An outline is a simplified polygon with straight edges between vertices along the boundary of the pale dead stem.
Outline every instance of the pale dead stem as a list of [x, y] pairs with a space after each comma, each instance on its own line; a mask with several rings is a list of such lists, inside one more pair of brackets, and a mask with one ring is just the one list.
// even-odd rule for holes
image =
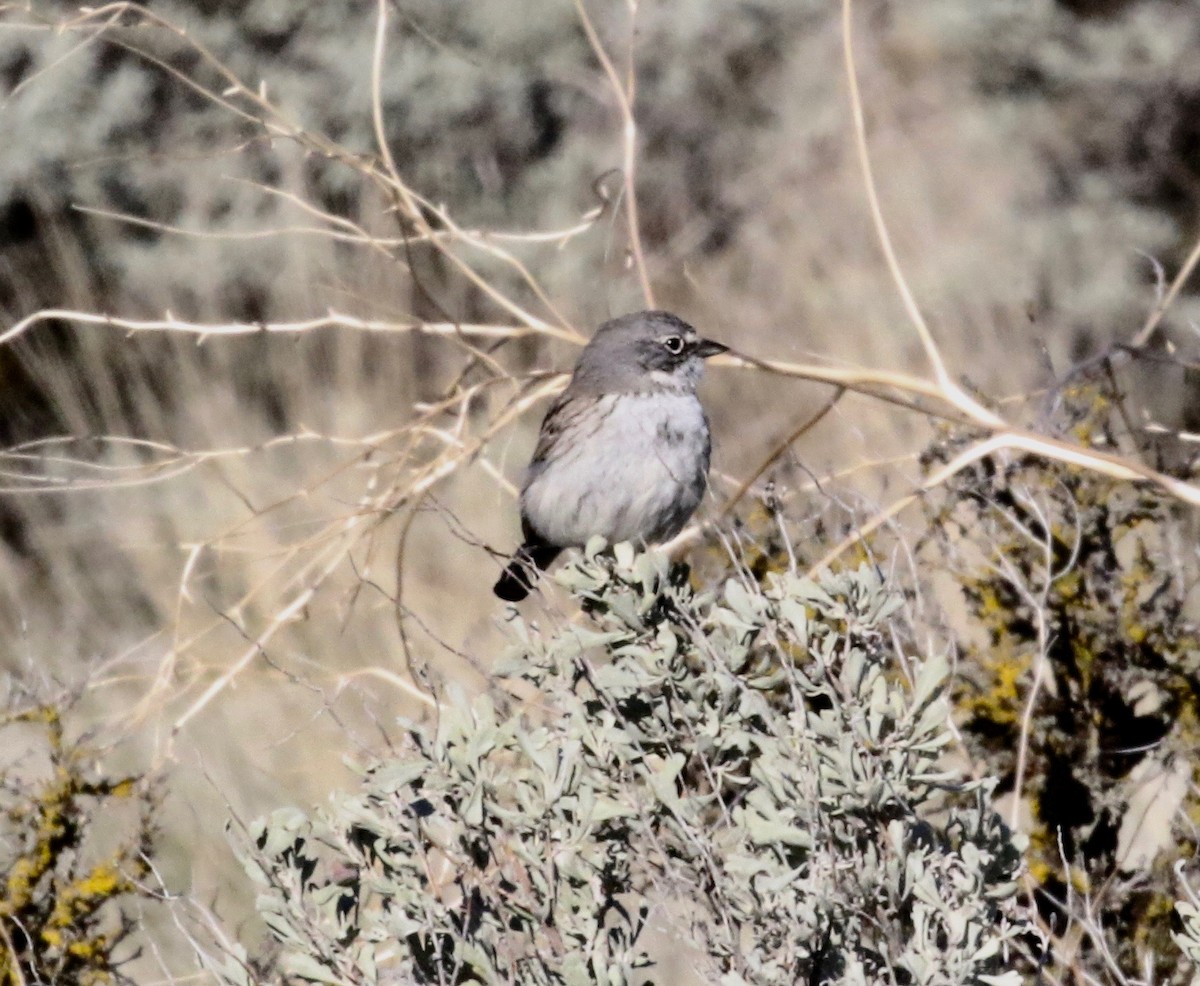
[[[12, 976], [13, 986], [27, 986], [26, 980], [17, 959], [19, 954], [11, 938], [6, 921], [0, 921], [0, 942], [4, 947], [6, 954], [6, 959], [4, 967], [4, 971]], [[26, 934], [26, 940], [30, 940], [32, 936]], [[22, 928], [22, 933], [26, 930]]]
[[[72, 58], [92, 42], [94, 38], [90, 37], [84, 39], [45, 65], [20, 80], [0, 102], [0, 110], [14, 100], [28, 87], [34, 83], [42, 76], [52, 71]], [[112, 14], [106, 23], [100, 26], [98, 34], [116, 25], [119, 20], [121, 11], [117, 11]], [[0, 7], [0, 15], [11, 6], [3, 3]], [[24, 12], [29, 13], [31, 8], [25, 7]]]
[[[387, 25], [387, 0], [379, 0], [377, 7], [376, 32], [372, 64], [372, 115], [378, 147], [386, 168], [386, 175], [381, 177], [403, 215], [423, 237], [473, 285], [498, 306], [531, 328], [544, 333], [578, 341], [580, 337], [572, 330], [545, 293], [540, 284], [523, 263], [506, 250], [478, 238], [473, 238], [451, 222], [447, 211], [421, 198], [401, 177], [395, 165], [386, 137], [383, 115], [381, 86]], [[462, 239], [514, 269], [538, 299], [555, 317], [563, 328], [557, 328], [537, 317], [502, 292], [467, 263], [442, 240], [433, 237], [434, 230], [424, 215], [427, 208]]]
[[909, 506], [919, 501], [924, 494], [946, 482], [963, 469], [991, 455], [1008, 450], [1022, 451], [1085, 468], [1116, 478], [1151, 483], [1189, 503], [1200, 504], [1200, 489], [1121, 457], [1084, 449], [1075, 445], [1020, 430], [1014, 429], [993, 436], [970, 447], [927, 477], [915, 491], [899, 499], [861, 524], [810, 567], [809, 575], [815, 575], [846, 551], [863, 542], [869, 535]]
[[[222, 672], [172, 724], [170, 740], [244, 671], [263, 650], [272, 637], [308, 604], [320, 587], [344, 564], [349, 552], [385, 520], [403, 508], [416, 504], [439, 483], [462, 467], [464, 462], [480, 455], [498, 432], [562, 386], [563, 379], [557, 375], [539, 383], [498, 415], [479, 436], [465, 437], [467, 407], [477, 387], [455, 401], [459, 406], [455, 429], [434, 428], [420, 421], [393, 434], [395, 438], [406, 432], [411, 444], [398, 458], [380, 462], [373, 467], [376, 473], [399, 470], [416, 451], [419, 440], [433, 439], [442, 445], [442, 452], [401, 479], [366, 484], [377, 492], [364, 496], [352, 514], [310, 538], [283, 549], [277, 563], [223, 613], [185, 640], [176, 639], [155, 681], [134, 714], [135, 720], [153, 713], [176, 679], [178, 659], [229, 619], [236, 619], [265, 592], [292, 594], [292, 598], [232, 666]], [[228, 541], [268, 514], [295, 500], [310, 497], [346, 470], [365, 465], [371, 453], [364, 453], [344, 462], [307, 487], [264, 508], [201, 545], [192, 545], [179, 594], [180, 601], [188, 595], [188, 575], [193, 572], [200, 552], [229, 550]], [[419, 688], [397, 675], [381, 672], [375, 676], [388, 681], [434, 710], [438, 703]], [[395, 605], [402, 610], [402, 585], [397, 585]], [[416, 663], [406, 646], [406, 662], [415, 673]], [[490, 463], [484, 467], [497, 479], [501, 473]], [[254, 549], [255, 557], [267, 557]], [[169, 741], [165, 755], [172, 753]]]
[[534, 334], [548, 334], [577, 341], [574, 336], [554, 331], [543, 333], [539, 329], [488, 324], [363, 319], [331, 310], [326, 315], [292, 322], [249, 322], [205, 323], [177, 319], [168, 311], [162, 319], [131, 319], [67, 309], [46, 309], [34, 313], [15, 323], [0, 335], [0, 345], [11, 342], [37, 324], [55, 320], [87, 325], [98, 325], [122, 330], [129, 334], [152, 332], [176, 332], [195, 335], [199, 345], [211, 337], [237, 336], [255, 334], [301, 334], [335, 326], [362, 332], [399, 334], [407, 332], [446, 337], [474, 336], [493, 339], [518, 339]]
[[871, 216], [889, 270], [911, 321], [917, 332], [932, 369], [940, 396], [981, 425], [1004, 426], [1003, 420], [971, 398], [949, 375], [937, 346], [912, 293], [894, 252], [889, 231], [882, 213], [867, 147], [864, 111], [861, 100], [853, 54], [851, 0], [843, 0], [843, 50], [854, 128], [855, 142]]
[[[902, 375], [893, 375], [884, 385], [937, 400], [962, 420], [993, 434], [971, 446], [946, 465], [935, 471], [913, 492], [901, 498], [871, 517], [812, 566], [809, 574], [815, 574], [917, 500], [926, 492], [941, 485], [962, 469], [986, 457], [1008, 451], [1022, 452], [1083, 468], [1118, 479], [1150, 483], [1184, 502], [1200, 506], [1200, 486], [1179, 480], [1119, 456], [1103, 453], [1015, 426], [968, 395], [948, 374], [939, 350], [915, 300], [895, 254], [887, 224], [882, 213], [867, 144], [864, 113], [857, 80], [852, 33], [852, 0], [842, 0], [843, 53], [854, 127], [855, 142], [871, 217], [889, 270], [931, 365], [934, 379], [917, 385]], [[1200, 260], [1200, 242], [1135, 341], [1143, 344], [1157, 325], [1165, 309]], [[789, 369], [777, 364], [771, 368], [783, 372]], [[809, 376], [807, 366], [797, 375]]]
[[[211, 337], [257, 333], [304, 333], [332, 326], [367, 332], [414, 332], [456, 341], [499, 374], [501, 368], [468, 342], [470, 338], [499, 341], [537, 335], [579, 343], [583, 337], [567, 326], [523, 261], [498, 245], [501, 235], [459, 227], [446, 209], [423, 197], [402, 179], [386, 141], [381, 90], [387, 31], [387, 2], [378, 2], [372, 65], [372, 116], [379, 161], [351, 153], [318, 134], [304, 131], [268, 100], [265, 87], [253, 90], [189, 34], [135, 3], [107, 4], [60, 26], [62, 30], [91, 30], [90, 41], [107, 36], [125, 13], [170, 33], [187, 45], [226, 86], [220, 94], [125, 40], [107, 39], [137, 53], [215, 104], [259, 127], [270, 137], [291, 140], [306, 150], [349, 166], [388, 195], [406, 228], [402, 237], [383, 240], [286, 192], [264, 187], [264, 192], [285, 197], [331, 228], [313, 231], [362, 243], [403, 264], [393, 251], [422, 243], [437, 251], [459, 274], [517, 322], [516, 326], [362, 319], [331, 310], [324, 316], [291, 322], [206, 324], [178, 319], [169, 313], [160, 319], [132, 319], [65, 309], [38, 311], [0, 333], [0, 344], [14, 340], [35, 325], [51, 320], [109, 327], [130, 333], [163, 331], [195, 334], [199, 343]], [[882, 211], [868, 153], [864, 115], [854, 64], [850, 0], [843, 0], [844, 53], [856, 142], [870, 213], [890, 272], [929, 361], [933, 379], [893, 371], [821, 366], [733, 357], [718, 361], [827, 384], [884, 400], [921, 414], [935, 415], [991, 433], [927, 477], [916, 490], [882, 510], [824, 556], [813, 569], [821, 569], [953, 474], [990, 455], [1017, 451], [1079, 466], [1119, 479], [1151, 483], [1186, 502], [1200, 505], [1200, 489], [1135, 463], [1014, 426], [969, 395], [951, 377], [899, 265]], [[415, 503], [434, 485], [476, 458], [501, 428], [559, 384], [553, 380], [521, 398], [473, 439], [433, 427], [434, 416], [449, 407], [420, 408], [421, 418], [411, 428], [410, 439], [440, 442], [442, 451], [416, 473], [362, 503], [359, 517], [380, 518], [406, 503]], [[635, 178], [637, 146], [632, 60], [624, 83], [580, 0], [575, 0], [583, 28], [612, 88], [622, 119], [624, 207], [633, 261], [647, 304], [654, 302], [639, 232]], [[546, 322], [505, 294], [458, 254], [465, 245], [512, 269], [558, 323]], [[1146, 341], [1200, 258], [1200, 243], [1134, 342]], [[506, 235], [510, 242], [545, 240], [562, 242], [591, 225], [600, 214], [596, 209], [568, 231]], [[286, 551], [279, 572], [319, 541], [340, 543], [357, 529], [351, 523]], [[805, 423], [774, 451], [730, 502], [730, 506], [816, 420]], [[176, 731], [233, 679], [223, 674], [177, 722]], [[187, 580], [204, 546], [191, 546], [180, 598], [187, 596]], [[301, 572], [322, 582], [331, 572], [316, 560]], [[303, 586], [280, 613], [291, 613], [316, 585]], [[255, 639], [258, 648], [283, 625], [278, 619]], [[162, 468], [190, 468], [203, 459], [193, 459]], [[449, 402], [466, 408], [461, 392]], [[253, 658], [249, 652], [235, 666], [238, 670]], [[212, 543], [226, 542], [233, 532], [227, 532]], [[244, 607], [257, 589], [237, 604]], [[630, 4], [631, 25], [637, 4]]]
[[[396, 170], [383, 130], [380, 84], [386, 23], [386, 3], [380, 3], [372, 71], [372, 107], [379, 149], [386, 168], [382, 173], [376, 165], [294, 125], [267, 100], [264, 86], [257, 93], [241, 82], [224, 64], [185, 32], [134, 3], [116, 3], [91, 11], [60, 26], [60, 30], [80, 30], [102, 21], [88, 40], [98, 40], [127, 12], [182, 39], [227, 84], [220, 95], [157, 58], [121, 40], [114, 41], [139, 55], [218, 105], [262, 127], [266, 133], [294, 140], [308, 150], [342, 162], [383, 188], [412, 227], [398, 243], [408, 246], [425, 241], [440, 253], [464, 276], [524, 327], [373, 320], [360, 319], [330, 310], [326, 316], [289, 323], [251, 323], [201, 324], [179, 320], [169, 313], [163, 319], [135, 320], [61, 309], [37, 312], [0, 333], [0, 344], [14, 340], [37, 323], [52, 319], [118, 328], [128, 332], [177, 331], [194, 333], [200, 342], [212, 336], [270, 333], [302, 333], [333, 326], [371, 332], [415, 332], [454, 339], [481, 362], [497, 364], [468, 341], [468, 337], [502, 340], [538, 334], [579, 343], [583, 338], [568, 327], [533, 276], [519, 259], [495, 244], [490, 234], [464, 230], [453, 222], [446, 209], [434, 205], [406, 185]], [[458, 256], [452, 247], [461, 243], [489, 255], [514, 270], [563, 327], [544, 322], [507, 297]], [[298, 197], [277, 192], [350, 237], [365, 237], [370, 246], [395, 260], [389, 247], [353, 224], [310, 206]], [[564, 243], [567, 236], [590, 226], [602, 212], [596, 208], [571, 230], [529, 236]], [[230, 100], [240, 96], [252, 105], [253, 113], [236, 107]], [[435, 230], [425, 216], [434, 215], [444, 228]], [[519, 239], [519, 234], [506, 234], [509, 239]]]
[[795, 428], [782, 440], [776, 446], [760, 465], [742, 481], [736, 490], [726, 501], [720, 512], [718, 519], [724, 519], [771, 466], [783, 456], [792, 445], [813, 428], [835, 407], [845, 393], [847, 388], [839, 386], [834, 393], [819, 410]]
[[1150, 312], [1145, 323], [1131, 342], [1131, 347], [1140, 348], [1147, 344], [1167, 312], [1178, 296], [1184, 284], [1200, 262], [1200, 239], [1198, 239], [1173, 282]]
[[422, 235], [413, 234], [406, 237], [388, 237], [370, 233], [352, 221], [322, 209], [293, 192], [240, 178], [227, 177], [231, 183], [248, 185], [263, 194], [281, 199], [324, 222], [325, 226], [288, 226], [246, 231], [214, 231], [189, 228], [97, 207], [73, 205], [74, 211], [136, 227], [188, 238], [221, 241], [250, 241], [300, 235], [322, 237], [333, 241], [360, 245], [374, 250], [391, 260], [393, 249], [437, 239], [451, 241], [457, 238], [472, 244], [479, 242], [505, 242], [521, 244], [551, 244], [562, 250], [573, 239], [590, 230], [603, 212], [603, 205], [594, 208], [583, 215], [577, 223], [563, 229], [542, 231], [463, 230], [456, 226]]
[[1071, 551], [1061, 570], [1055, 570], [1054, 543], [1050, 533], [1055, 527], [1047, 513], [1033, 496], [1016, 489], [1013, 496], [1036, 520], [1042, 535], [1008, 511], [1000, 510], [998, 516], [1016, 535], [1042, 553], [1042, 569], [1039, 586], [1035, 590], [1007, 555], [998, 552], [994, 562], [985, 563], [986, 567], [1007, 583], [1029, 608], [1036, 626], [1036, 652], [1033, 657], [1034, 676], [1022, 711], [1013, 782], [1013, 801], [1008, 824], [1015, 831], [1019, 831], [1024, 782], [1027, 770], [1032, 726], [1038, 700], [1050, 666], [1049, 653], [1052, 641], [1046, 615], [1049, 608], [1049, 597], [1054, 584], [1073, 569], [1078, 560], [1081, 538], [1077, 515]]
[[637, 0], [627, 0], [629, 12], [630, 41], [627, 49], [629, 56], [625, 83], [621, 80], [615, 67], [595, 29], [582, 0], [574, 0], [575, 8], [591, 47], [604, 71], [619, 109], [622, 125], [622, 150], [623, 154], [622, 181], [629, 249], [647, 309], [656, 307], [641, 240], [636, 188], [637, 142], [638, 133], [634, 107], [636, 88], [633, 47], [637, 13]]
[[[363, 243], [395, 260], [393, 249], [423, 242], [438, 251], [457, 272], [517, 322], [517, 327], [360, 319], [331, 310], [325, 316], [292, 322], [203, 324], [177, 319], [169, 312], [161, 319], [127, 319], [57, 308], [32, 314], [0, 334], [0, 344], [13, 341], [39, 322], [53, 320], [111, 327], [130, 333], [161, 331], [192, 333], [200, 343], [210, 337], [256, 333], [305, 333], [332, 326], [370, 332], [416, 332], [455, 340], [502, 381], [515, 382], [490, 355], [469, 344], [468, 338], [507, 340], [535, 334], [580, 343], [583, 337], [571, 329], [523, 262], [498, 244], [503, 241], [565, 243], [599, 219], [603, 208], [594, 209], [571, 229], [543, 233], [497, 235], [461, 228], [444, 208], [421, 196], [402, 179], [388, 146], [383, 119], [381, 85], [387, 29], [387, 4], [378, 4], [372, 66], [372, 117], [381, 167], [297, 126], [270, 102], [264, 85], [253, 91], [208, 50], [182, 30], [134, 3], [110, 4], [60, 25], [61, 30], [92, 30], [85, 44], [104, 39], [134, 52], [222, 108], [262, 128], [269, 137], [281, 137], [351, 167], [384, 190], [407, 226], [402, 238], [385, 241], [286, 192], [261, 187], [265, 193], [282, 196], [326, 225], [311, 232]], [[476, 388], [457, 387], [454, 397], [437, 405], [417, 408], [421, 417], [408, 428], [409, 446], [384, 466], [395, 472], [404, 468], [430, 440], [443, 450], [407, 476], [378, 484], [379, 467], [354, 515], [282, 550], [274, 565], [225, 613], [185, 641], [177, 638], [135, 716], [150, 715], [178, 674], [178, 659], [228, 618], [236, 621], [256, 599], [268, 593], [291, 596], [260, 634], [248, 633], [253, 645], [213, 680], [173, 723], [165, 752], [169, 757], [174, 737], [242, 673], [282, 627], [298, 615], [354, 547], [386, 517], [408, 504], [416, 505], [438, 483], [470, 461], [480, 460], [488, 474], [500, 481], [500, 472], [481, 454], [494, 433], [561, 384], [555, 378], [534, 387], [493, 420], [480, 438], [465, 439], [466, 410]], [[108, 33], [128, 13], [175, 36], [200, 56], [204, 66], [224, 82], [220, 94], [132, 43], [127, 34], [115, 38]], [[202, 544], [189, 545], [176, 603], [177, 618], [191, 596], [190, 581], [204, 552], [238, 550], [232, 539], [255, 522], [297, 498], [310, 496], [346, 469], [367, 463], [370, 451], [356, 456], [296, 494], [254, 511], [252, 517]], [[462, 245], [479, 251], [511, 269], [559, 324], [547, 323], [503, 293], [457, 254]], [[129, 484], [165, 479], [193, 468], [224, 452], [197, 454], [143, 468]], [[33, 482], [44, 491], [61, 485], [46, 470], [59, 465], [42, 457], [39, 478], [19, 473], [12, 478], [23, 485]], [[448, 431], [433, 422], [457, 404], [456, 425]], [[436, 703], [395, 675], [389, 679], [429, 706]], [[110, 217], [166, 230], [165, 225], [109, 213]], [[396, 605], [402, 610], [402, 583], [397, 590]], [[94, 485], [76, 480], [74, 490]]]
[[[163, 483], [192, 471], [201, 465], [239, 458], [281, 447], [309, 443], [356, 448], [368, 454], [393, 434], [384, 433], [359, 439], [338, 437], [307, 430], [275, 437], [255, 445], [188, 452], [167, 443], [119, 436], [106, 436], [82, 440], [72, 437], [55, 437], [23, 443], [0, 453], [0, 474], [14, 485], [0, 485], [0, 495], [57, 493], [68, 495], [97, 490], [108, 490]], [[106, 463], [48, 451], [57, 447], [78, 445], [82, 443], [119, 451], [128, 449], [143, 453], [161, 453], [163, 457], [151, 462], [131, 463]], [[49, 475], [49, 467], [85, 474], [93, 474], [95, 478], [82, 478], [78, 475]], [[4, 463], [11, 463], [14, 468], [3, 468]]]
[[[268, 591], [297, 594], [284, 610], [295, 613], [337, 569], [336, 560], [345, 560], [352, 548], [404, 504], [420, 500], [430, 489], [461, 466], [463, 459], [477, 456], [491, 476], [499, 478], [499, 471], [482, 457], [483, 448], [497, 432], [526, 411], [529, 406], [561, 387], [561, 377], [550, 377], [524, 395], [493, 421], [489, 430], [470, 444], [460, 437], [466, 423], [466, 408], [485, 387], [509, 381], [497, 378], [463, 389], [448, 400], [427, 406], [425, 416], [407, 426], [364, 439], [344, 441], [358, 452], [293, 494], [254, 510], [251, 516], [200, 544], [182, 545], [187, 554], [177, 595], [174, 640], [145, 696], [133, 712], [134, 722], [155, 714], [179, 677], [178, 660], [230, 619], [239, 621], [243, 613]], [[269, 558], [273, 553], [254, 546], [239, 549], [237, 542], [265, 517], [294, 502], [310, 498], [346, 471], [369, 466], [373, 477], [365, 486], [376, 494], [364, 496], [350, 516], [304, 540], [279, 549], [277, 562], [222, 614], [184, 640], [179, 638], [184, 603], [193, 601], [189, 584], [203, 553], [247, 551], [259, 560]], [[284, 624], [275, 620], [234, 665], [232, 676], [225, 671], [177, 721], [171, 731], [172, 737], [244, 669]], [[403, 479], [395, 475], [418, 453], [421, 441], [432, 438], [444, 451]], [[285, 436], [251, 449], [224, 450], [220, 453], [195, 453], [197, 460], [240, 454], [289, 442], [294, 436]], [[429, 419], [456, 409], [456, 430], [429, 426]], [[386, 458], [388, 443], [407, 437], [408, 446]], [[385, 676], [412, 696], [416, 691], [396, 675]], [[431, 704], [423, 692], [420, 701]]]
[[[99, 40], [121, 14], [128, 13], [175, 36], [201, 58], [202, 63], [224, 81], [225, 89], [218, 93], [148, 52], [123, 39], [105, 38], [110, 42], [126, 48], [213, 103], [264, 130], [270, 136], [291, 140], [309, 151], [343, 163], [380, 187], [395, 203], [402, 217], [412, 226], [413, 240], [428, 243], [486, 297], [531, 330], [578, 342], [580, 338], [559, 315], [525, 265], [504, 250], [482, 238], [457, 229], [458, 238], [513, 269], [559, 322], [557, 326], [540, 319], [491, 283], [457, 255], [443, 236], [433, 228], [422, 209], [426, 209], [443, 222], [450, 220], [443, 208], [433, 206], [403, 181], [397, 171], [384, 138], [380, 82], [387, 21], [386, 3], [380, 2], [377, 13], [376, 36], [372, 70], [372, 110], [383, 168], [371, 159], [353, 153], [321, 135], [301, 128], [267, 98], [265, 83], [256, 90], [246, 85], [231, 69], [183, 29], [136, 3], [120, 2], [89, 10], [78, 17], [55, 27], [59, 30], [81, 30], [102, 21], [91, 37]], [[232, 100], [243, 99], [251, 108], [241, 107]]]
[[[813, 575], [926, 493], [949, 480], [954, 474], [984, 458], [1006, 452], [1023, 452], [1125, 481], [1149, 483], [1188, 504], [1200, 505], [1200, 488], [1116, 455], [1107, 454], [1016, 427], [966, 394], [947, 373], [944, 362], [898, 263], [880, 205], [867, 146], [864, 118], [853, 53], [852, 24], [852, 0], [842, 0], [844, 58], [858, 155], [872, 221], [888, 267], [933, 371], [934, 394], [923, 390], [961, 413], [972, 425], [992, 433], [928, 476], [912, 494], [902, 497], [857, 528], [810, 569]], [[1031, 608], [1038, 629], [1033, 678], [1021, 715], [1010, 826], [1017, 830], [1034, 716], [1049, 665], [1048, 653], [1051, 643], [1045, 617], [1052, 583], [1075, 564], [1075, 551], [1061, 572], [1054, 572], [1052, 547], [1047, 537], [1045, 544], [1045, 572], [1041, 590], [1036, 596], [1007, 558], [999, 557], [996, 567]], [[1168, 290], [1164, 293], [1131, 343], [1134, 349], [1146, 345], [1200, 260], [1200, 244], [1198, 240]], [[1118, 981], [1127, 981], [1111, 954], [1104, 928], [1094, 915], [1090, 893], [1082, 917], [1069, 908], [1068, 913], [1078, 919]], [[1051, 525], [1034, 502], [1025, 504], [1039, 517], [1045, 532]], [[1004, 516], [1028, 538], [1037, 538], [1014, 518]], [[1026, 873], [1025, 882], [1031, 896], [1038, 890]], [[1070, 863], [1063, 857], [1063, 864], [1070, 888]], [[1056, 939], [1062, 936], [1045, 927], [1046, 932]]]

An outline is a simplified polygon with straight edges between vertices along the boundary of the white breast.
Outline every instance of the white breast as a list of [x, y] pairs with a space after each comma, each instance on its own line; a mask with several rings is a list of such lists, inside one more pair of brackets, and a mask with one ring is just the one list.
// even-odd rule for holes
[[613, 543], [624, 540], [658, 542], [674, 536], [693, 513], [704, 492], [707, 479], [709, 439], [708, 423], [695, 393], [608, 394], [597, 399], [596, 416], [581, 416], [581, 425], [555, 447], [555, 454], [528, 482], [522, 494], [523, 517], [543, 539], [559, 546], [581, 545], [596, 534]]

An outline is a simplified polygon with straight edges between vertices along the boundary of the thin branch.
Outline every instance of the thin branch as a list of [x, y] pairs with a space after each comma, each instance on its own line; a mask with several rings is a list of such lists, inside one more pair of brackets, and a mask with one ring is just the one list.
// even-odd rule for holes
[[1023, 451], [1049, 459], [1085, 468], [1117, 479], [1148, 482], [1184, 501], [1200, 507], [1200, 486], [1189, 484], [1120, 457], [1088, 450], [1051, 438], [1017, 430], [1008, 430], [976, 443], [926, 478], [915, 491], [901, 498], [858, 527], [811, 566], [809, 574], [814, 576], [847, 550], [862, 542], [880, 526], [915, 502], [925, 493], [946, 481], [966, 467], [991, 455], [1007, 450]]
[[1200, 261], [1200, 238], [1198, 238], [1180, 270], [1163, 297], [1151, 311], [1144, 324], [1130, 344], [1132, 348], [1140, 348], [1147, 344], [1168, 310], [1174, 302]]
[[1003, 427], [1004, 421], [970, 397], [948, 374], [937, 346], [900, 267], [882, 211], [868, 151], [864, 115], [858, 84], [853, 51], [852, 28], [852, 0], [843, 0], [843, 49], [854, 127], [856, 145], [872, 220], [889, 269], [910, 319], [917, 331], [933, 370], [937, 384], [944, 398], [981, 424], [996, 427]]
[[212, 336], [230, 336], [266, 333], [275, 334], [297, 334], [330, 327], [339, 327], [369, 332], [396, 333], [411, 332], [434, 336], [474, 335], [486, 338], [511, 339], [541, 334], [577, 343], [581, 340], [577, 335], [548, 325], [524, 328], [487, 324], [410, 321], [402, 322], [361, 318], [331, 310], [326, 315], [293, 322], [246, 322], [206, 323], [177, 319], [169, 311], [164, 318], [142, 320], [68, 309], [45, 309], [24, 317], [0, 335], [0, 345], [11, 342], [39, 323], [56, 320], [112, 327], [131, 333], [172, 331], [196, 334], [200, 343]]
[[761, 464], [739, 487], [728, 499], [717, 516], [719, 520], [724, 519], [759, 479], [792, 445], [813, 428], [831, 411], [846, 393], [846, 387], [839, 386], [826, 402], [817, 412], [806, 419], [783, 439], [764, 460]]
[[[637, 136], [638, 131], [633, 109], [635, 94], [635, 79], [631, 70], [627, 89], [622, 83], [616, 70], [595, 29], [582, 0], [573, 0], [587, 38], [609, 81], [619, 107], [622, 124], [622, 134], [624, 199], [631, 253], [647, 308], [656, 307], [641, 240], [636, 188]], [[634, 22], [636, 18], [636, 5], [630, 5], [631, 47]]]

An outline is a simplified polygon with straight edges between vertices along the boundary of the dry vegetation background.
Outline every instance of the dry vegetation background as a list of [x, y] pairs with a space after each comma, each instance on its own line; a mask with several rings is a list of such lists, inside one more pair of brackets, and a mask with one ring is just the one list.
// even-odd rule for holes
[[[209, 3], [91, 8], [45, 2], [0, 5], [0, 631], [6, 698], [15, 709], [67, 692], [67, 732], [90, 734], [107, 773], [152, 771], [163, 778], [156, 865], [161, 882], [237, 927], [248, 907], [224, 833], [225, 818], [318, 801], [348, 780], [344, 760], [387, 747], [398, 715], [423, 715], [431, 689], [479, 689], [504, 639], [503, 614], [489, 588], [517, 535], [513, 490], [549, 391], [595, 323], [653, 299], [749, 357], [789, 364], [794, 373], [718, 363], [704, 386], [717, 440], [711, 517], [832, 396], [818, 369], [906, 371], [933, 380], [930, 361], [885, 263], [856, 144], [840, 10], [822, 1], [620, 3], [540, 0], [519, 17], [506, 5], [435, 0]], [[1137, 424], [1194, 431], [1200, 422], [1186, 360], [1200, 348], [1200, 305], [1186, 284], [1162, 306], [1200, 227], [1200, 18], [1193, 3], [1160, 0], [866, 2], [854, 6], [855, 61], [876, 188], [898, 260], [965, 407], [977, 391], [1016, 424], [1047, 428], [1059, 384], [1112, 345], [1150, 342], [1150, 358], [1121, 364]], [[811, 563], [842, 537], [846, 518], [867, 519], [923, 482], [919, 453], [937, 432], [937, 420], [865, 394], [848, 394], [772, 464], [776, 493], [789, 498], [801, 557]], [[149, 907], [146, 967], [184, 968], [187, 947], [164, 909]], [[888, 517], [904, 541], [920, 537], [920, 515]], [[621, 101], [635, 92], [632, 140]]]

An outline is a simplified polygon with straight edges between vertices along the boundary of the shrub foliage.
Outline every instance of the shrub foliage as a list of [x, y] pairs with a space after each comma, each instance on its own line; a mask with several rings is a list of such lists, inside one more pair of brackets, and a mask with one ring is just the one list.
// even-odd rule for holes
[[[515, 644], [505, 663], [506, 691], [444, 707], [436, 723], [411, 725], [403, 751], [365, 771], [361, 789], [314, 813], [284, 810], [253, 826], [244, 861], [260, 892], [258, 907], [279, 947], [276, 975], [311, 982], [402, 983], [508, 982], [569, 984], [654, 982], [663, 969], [646, 941], [648, 927], [664, 928], [684, 943], [704, 981], [725, 983], [1016, 983], [1012, 951], [1035, 932], [1017, 894], [1021, 844], [986, 804], [987, 784], [965, 780], [943, 762], [950, 734], [945, 660], [900, 655], [889, 641], [888, 620], [898, 603], [868, 568], [815, 582], [790, 574], [771, 575], [763, 584], [732, 577], [716, 592], [696, 592], [682, 569], [619, 545], [613, 556], [590, 550], [558, 575], [587, 615], [549, 630], [512, 617]], [[222, 963], [225, 980], [244, 985], [260, 978], [237, 957]]]
[[[1152, 488], [1113, 480], [1071, 467], [1017, 457], [980, 466], [959, 476], [929, 527], [941, 561], [963, 591], [969, 617], [954, 700], [963, 720], [963, 736], [977, 771], [998, 778], [998, 793], [1018, 797], [1031, 843], [1027, 859], [1039, 911], [1054, 936], [1056, 960], [1082, 964], [1101, 977], [1117, 968], [1129, 981], [1192, 982], [1172, 941], [1178, 867], [1190, 865], [1196, 849], [1195, 751], [1200, 734], [1200, 631], [1195, 607], [1199, 582], [1193, 519], [1177, 501]], [[1088, 387], [1063, 395], [1056, 424], [1087, 445], [1143, 456], [1157, 467], [1170, 467], [1170, 450], [1153, 445], [1130, 450], [1129, 416], [1117, 395]]]
[[[132, 928], [132, 921], [120, 906], [120, 897], [135, 892], [137, 881], [147, 873], [152, 830], [152, 800], [136, 779], [97, 776], [95, 752], [65, 739], [59, 708], [46, 705], [5, 716], [0, 722], [8, 751], [20, 748], [15, 733], [24, 726], [36, 730], [29, 751], [46, 755], [49, 770], [29, 772], [22, 764], [4, 764], [0, 778], [0, 986], [35, 986], [39, 984], [71, 984], [95, 986], [120, 980], [117, 950]], [[132, 822], [121, 815], [117, 806], [126, 801], [136, 808]]]

